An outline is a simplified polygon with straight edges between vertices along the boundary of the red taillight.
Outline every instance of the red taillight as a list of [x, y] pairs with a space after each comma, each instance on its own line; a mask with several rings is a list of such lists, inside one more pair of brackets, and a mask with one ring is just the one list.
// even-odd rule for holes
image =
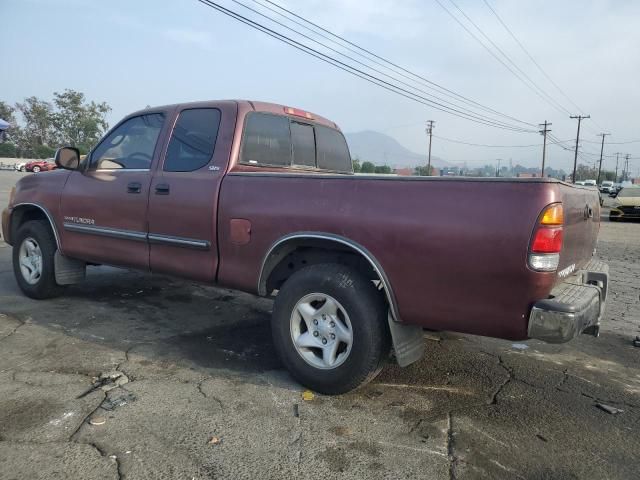
[[561, 203], [556, 203], [548, 206], [544, 209], [540, 216], [531, 240], [530, 249], [528, 257], [529, 267], [536, 271], [549, 272], [557, 270], [559, 263], [561, 248], [562, 250], [564, 215], [563, 208]]
[[535, 253], [559, 253], [562, 247], [563, 233], [562, 227], [544, 227], [539, 227], [534, 236], [531, 247], [531, 251]]

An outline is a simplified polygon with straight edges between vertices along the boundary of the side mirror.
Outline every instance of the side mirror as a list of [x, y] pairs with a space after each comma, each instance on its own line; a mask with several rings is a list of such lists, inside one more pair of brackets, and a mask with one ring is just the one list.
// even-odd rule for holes
[[55, 163], [58, 167], [69, 170], [76, 170], [79, 168], [80, 160], [80, 153], [78, 149], [74, 147], [62, 147], [57, 150], [55, 156]]

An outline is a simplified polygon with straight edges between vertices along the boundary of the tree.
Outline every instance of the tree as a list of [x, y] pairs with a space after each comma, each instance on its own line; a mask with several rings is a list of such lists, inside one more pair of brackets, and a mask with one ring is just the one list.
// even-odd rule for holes
[[60, 145], [70, 145], [79, 148], [82, 153], [86, 153], [101, 137], [108, 127], [106, 120], [106, 115], [111, 109], [107, 103], [86, 102], [84, 93], [67, 89], [62, 93], [54, 92], [54, 103], [56, 110], [52, 116], [52, 122], [58, 136], [57, 140]]
[[375, 166], [374, 169], [374, 173], [381, 174], [391, 174], [392, 172], [392, 168], [387, 165], [383, 165], [381, 166]]
[[17, 103], [16, 107], [23, 117], [24, 123], [23, 127], [16, 132], [16, 143], [19, 155], [25, 157], [37, 157], [36, 152], [36, 148], [44, 145], [55, 145], [55, 139], [56, 135], [53, 126], [53, 108], [51, 104], [34, 96], [25, 99], [24, 103]]
[[361, 173], [374, 173], [375, 171], [375, 165], [370, 162], [366, 161], [362, 163], [361, 170], [360, 168]]
[[415, 167], [414, 174], [416, 176], [428, 176], [433, 173], [433, 167], [432, 165], [430, 171], [428, 166], [420, 166], [420, 165]]
[[[12, 142], [12, 134], [15, 134], [16, 124], [15, 115], [14, 117], [15, 108], [5, 102], [0, 101], [0, 119], [1, 119], [9, 123], [10, 127], [4, 131], [0, 131], [0, 145], [4, 142]], [[2, 153], [6, 153], [9, 147], [5, 147]], [[11, 156], [7, 154], [0, 154], [0, 156], [7, 157]], [[15, 144], [13, 147], [14, 156], [15, 154]]]
[[352, 159], [352, 164], [354, 173], [359, 173], [361, 170], [361, 165], [360, 161], [358, 157]]
[[578, 164], [576, 171], [576, 180], [597, 179], [597, 170], [589, 166], [582, 164]]
[[0, 143], [0, 158], [15, 158], [17, 154], [16, 148], [14, 144], [12, 143], [6, 142], [2, 142], [4, 143]]

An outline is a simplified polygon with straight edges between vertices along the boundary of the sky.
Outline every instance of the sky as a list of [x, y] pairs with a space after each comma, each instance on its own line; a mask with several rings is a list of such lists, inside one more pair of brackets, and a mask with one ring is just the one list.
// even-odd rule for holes
[[[638, 113], [640, 109], [640, 28], [640, 2], [629, 0], [562, 1], [540, 0], [535, 2], [486, 0], [560, 90], [543, 75], [481, 0], [396, 0], [277, 0], [279, 4], [362, 47], [460, 95], [533, 126], [516, 123], [536, 132], [522, 133], [482, 125], [447, 114], [375, 86], [252, 29], [194, 0], [111, 0], [107, 2], [71, 0], [0, 0], [2, 64], [0, 71], [0, 100], [13, 103], [32, 95], [50, 100], [54, 91], [70, 88], [84, 92], [88, 99], [108, 102], [113, 108], [107, 120], [112, 124], [128, 113], [146, 106], [206, 99], [241, 98], [270, 101], [309, 110], [335, 120], [346, 133], [372, 129], [391, 136], [416, 153], [426, 152], [426, 120], [435, 120], [432, 155], [471, 167], [501, 162], [534, 166], [541, 164], [542, 147], [487, 148], [456, 143], [449, 140], [488, 145], [542, 145], [537, 125], [547, 120], [555, 138], [575, 142], [577, 122], [567, 113], [592, 115], [584, 121], [581, 134], [582, 163], [598, 160], [600, 132], [611, 133], [606, 142], [640, 141]], [[631, 154], [632, 174], [640, 169], [640, 142], [605, 145], [604, 168], [615, 168], [615, 152]], [[551, 144], [547, 151], [547, 166], [571, 170], [574, 153]], [[443, 4], [516, 73], [511, 61], [536, 85], [527, 87], [452, 18]], [[509, 57], [508, 61], [469, 23], [456, 5]], [[232, 0], [216, 0], [222, 5], [247, 15], [251, 13]], [[260, 9], [255, 0], [237, 0]], [[423, 92], [434, 93], [421, 84]]]

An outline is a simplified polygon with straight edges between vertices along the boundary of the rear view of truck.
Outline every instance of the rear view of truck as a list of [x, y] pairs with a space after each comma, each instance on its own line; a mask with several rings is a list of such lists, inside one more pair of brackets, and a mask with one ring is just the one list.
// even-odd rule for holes
[[573, 186], [559, 182], [555, 188], [559, 202], [553, 203], [544, 209], [533, 232], [528, 259], [530, 268], [540, 272], [554, 272], [556, 279], [548, 298], [539, 300], [533, 306], [529, 317], [528, 336], [552, 343], [559, 343], [569, 341], [581, 332], [598, 336], [600, 319], [604, 310], [608, 285], [608, 266], [594, 258], [600, 222], [600, 208], [597, 190], [593, 188]]

